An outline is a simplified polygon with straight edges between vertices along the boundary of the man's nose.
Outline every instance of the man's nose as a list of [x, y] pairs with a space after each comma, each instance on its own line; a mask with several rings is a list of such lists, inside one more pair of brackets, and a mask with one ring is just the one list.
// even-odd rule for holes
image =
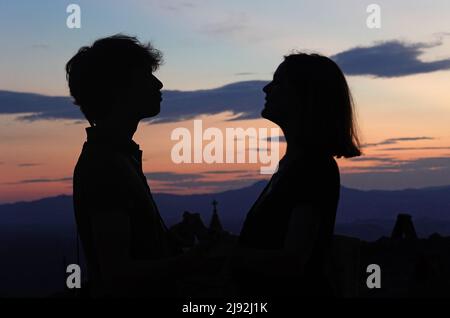
[[163, 88], [163, 84], [157, 77], [153, 75], [152, 78], [152, 83], [153, 87], [155, 87], [159, 90], [161, 90]]
[[158, 88], [160, 91], [163, 87], [163, 83], [159, 80], [157, 78], [157, 82]]

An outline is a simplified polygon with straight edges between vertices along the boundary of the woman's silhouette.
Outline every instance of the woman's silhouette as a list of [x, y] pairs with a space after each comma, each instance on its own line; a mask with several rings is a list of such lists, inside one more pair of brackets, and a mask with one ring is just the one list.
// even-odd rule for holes
[[351, 95], [343, 73], [333, 61], [326, 57], [315, 54], [293, 54], [286, 57], [274, 73], [273, 80], [263, 89], [266, 94], [266, 103], [261, 116], [280, 126], [285, 136], [287, 144], [286, 154], [279, 163], [278, 171], [274, 175], [249, 212], [240, 235], [238, 247], [234, 256], [234, 269], [241, 293], [251, 295], [270, 295], [291, 294], [307, 296], [333, 296], [333, 288], [330, 279], [330, 260], [331, 244], [340, 190], [340, 179], [338, 167], [333, 157], [352, 157], [360, 155], [358, 138], [356, 133]]

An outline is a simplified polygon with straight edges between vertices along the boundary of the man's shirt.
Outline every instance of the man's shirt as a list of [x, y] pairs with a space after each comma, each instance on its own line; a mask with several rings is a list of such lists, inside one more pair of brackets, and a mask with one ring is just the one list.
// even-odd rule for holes
[[123, 140], [106, 135], [95, 127], [86, 128], [87, 138], [75, 168], [73, 182], [73, 192], [74, 208], [78, 231], [81, 239], [87, 260], [89, 276], [91, 281], [102, 279], [97, 258], [99, 254], [94, 241], [95, 228], [92, 221], [92, 215], [102, 215], [107, 222], [108, 214], [112, 211], [126, 214], [130, 221], [130, 258], [137, 260], [142, 259], [156, 259], [173, 255], [175, 252], [169, 240], [167, 229], [162, 220], [152, 196], [145, 176], [142, 170], [142, 152], [137, 144], [131, 140]]

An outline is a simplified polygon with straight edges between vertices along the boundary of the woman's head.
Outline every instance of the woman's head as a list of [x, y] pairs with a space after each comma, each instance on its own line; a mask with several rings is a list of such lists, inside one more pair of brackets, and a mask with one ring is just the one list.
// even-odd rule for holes
[[339, 157], [352, 157], [361, 155], [356, 128], [352, 98], [345, 77], [337, 65], [329, 58], [316, 54], [308, 54], [300, 53], [286, 56], [284, 60], [279, 66], [274, 74], [273, 80], [263, 89], [266, 94], [266, 103], [261, 115], [279, 125], [283, 130], [288, 140], [292, 140], [306, 152], [320, 152]]

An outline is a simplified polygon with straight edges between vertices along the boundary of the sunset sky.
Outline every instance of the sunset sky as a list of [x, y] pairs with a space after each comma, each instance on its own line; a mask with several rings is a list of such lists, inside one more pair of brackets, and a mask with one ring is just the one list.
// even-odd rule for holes
[[[174, 164], [171, 159], [171, 150], [175, 143], [169, 137], [175, 128], [186, 127], [193, 132], [193, 119], [203, 119], [203, 127], [216, 127], [225, 132], [225, 128], [240, 127], [272, 128], [276, 126], [257, 116], [263, 106], [263, 93], [258, 93], [271, 76], [284, 55], [294, 50], [317, 52], [329, 56], [339, 64], [346, 74], [355, 102], [364, 155], [355, 159], [338, 159], [342, 185], [360, 189], [403, 189], [450, 184], [450, 0], [375, 1], [381, 7], [381, 29], [371, 29], [366, 26], [367, 7], [372, 1], [351, 0], [343, 1], [292, 0], [283, 1], [229, 0], [167, 1], [145, 0], [113, 1], [21, 1], [0, 2], [0, 34], [3, 42], [0, 65], [0, 203], [28, 200], [72, 192], [71, 176], [85, 137], [85, 129], [88, 124], [65, 99], [53, 99], [49, 97], [69, 95], [64, 70], [65, 63], [81, 46], [91, 44], [95, 39], [121, 32], [151, 43], [163, 52], [165, 62], [155, 75], [164, 83], [162, 110], [161, 115], [165, 120], [159, 123], [142, 122], [134, 138], [144, 152], [144, 169], [153, 191], [184, 194], [221, 191], [245, 186], [270, 176], [259, 174], [260, 164]], [[69, 29], [66, 25], [66, 6], [76, 2], [81, 8], [81, 29]], [[46, 101], [61, 101], [61, 112], [46, 109]], [[238, 95], [248, 97], [252, 104], [240, 103]], [[188, 98], [192, 98], [188, 108], [178, 108]], [[281, 156], [286, 146], [282, 140], [279, 145]], [[4, 91], [20, 93], [34, 93], [39, 95], [10, 94]]]

